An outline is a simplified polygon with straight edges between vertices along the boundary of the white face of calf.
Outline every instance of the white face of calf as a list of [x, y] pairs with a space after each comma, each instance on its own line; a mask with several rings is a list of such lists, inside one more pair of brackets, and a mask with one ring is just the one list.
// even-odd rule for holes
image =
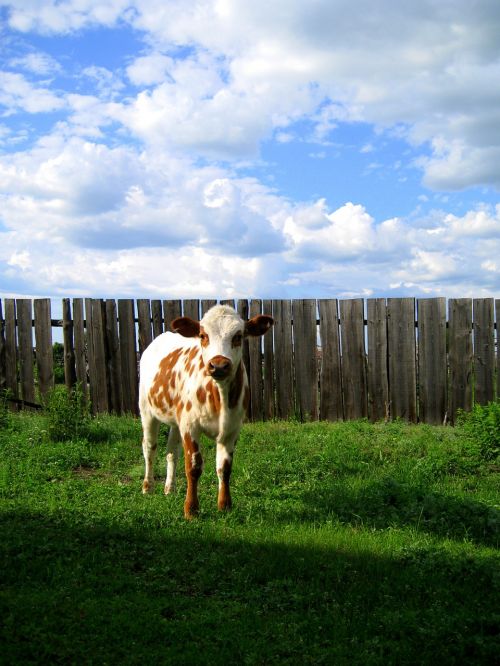
[[172, 322], [172, 329], [186, 337], [199, 337], [202, 351], [202, 356], [206, 370], [215, 380], [222, 381], [233, 376], [241, 361], [243, 338], [248, 335], [256, 336], [263, 335], [274, 323], [272, 317], [265, 315], [259, 315], [245, 322], [232, 307], [219, 305], [210, 309], [199, 322], [186, 317], [180, 317]]

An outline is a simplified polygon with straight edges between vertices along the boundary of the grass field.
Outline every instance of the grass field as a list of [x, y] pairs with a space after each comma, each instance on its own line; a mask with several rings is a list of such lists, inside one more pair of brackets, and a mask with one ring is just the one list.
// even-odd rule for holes
[[7, 664], [366, 664], [493, 664], [499, 653], [498, 461], [465, 427], [449, 428], [356, 422], [341, 424], [280, 422], [245, 426], [236, 451], [233, 479], [233, 512], [217, 513], [214, 445], [204, 441], [205, 469], [200, 485], [201, 517], [188, 523], [183, 518], [183, 482], [181, 465], [178, 496], [162, 495], [164, 460], [158, 462], [158, 484], [152, 496], [140, 495], [142, 464], [140, 424], [136, 419], [107, 417], [87, 422], [83, 434], [69, 441], [52, 442], [46, 415], [3, 415], [0, 432], [0, 524], [2, 641], [0, 662]]

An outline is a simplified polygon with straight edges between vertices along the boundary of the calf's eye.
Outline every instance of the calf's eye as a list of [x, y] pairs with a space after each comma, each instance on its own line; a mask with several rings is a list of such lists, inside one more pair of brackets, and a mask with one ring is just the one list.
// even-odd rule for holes
[[241, 346], [243, 337], [241, 333], [237, 333], [233, 338], [233, 342], [232, 340], [233, 346]]

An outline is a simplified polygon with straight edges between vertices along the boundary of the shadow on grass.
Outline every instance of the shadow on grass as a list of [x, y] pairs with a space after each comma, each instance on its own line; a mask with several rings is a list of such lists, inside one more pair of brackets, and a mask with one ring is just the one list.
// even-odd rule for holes
[[[302, 494], [303, 507], [294, 518], [301, 521], [312, 521], [319, 510], [322, 516], [331, 514], [344, 523], [378, 528], [413, 526], [420, 531], [446, 538], [462, 541], [466, 539], [479, 544], [498, 547], [500, 539], [500, 511], [495, 507], [470, 499], [458, 499], [449, 495], [441, 494], [422, 486], [414, 486], [399, 482], [391, 477], [387, 477], [379, 481], [367, 483], [358, 491], [348, 488], [340, 482], [312, 492], [307, 491]], [[291, 517], [288, 512], [287, 521]]]
[[26, 513], [8, 513], [1, 518], [1, 611], [3, 620], [2, 657], [5, 663], [101, 663], [256, 664], [337, 664], [436, 663], [492, 663], [498, 649], [495, 620], [497, 596], [494, 558], [451, 557], [440, 551], [418, 550], [396, 558], [350, 553], [331, 548], [251, 543], [235, 536], [227, 525], [218, 538], [201, 520], [196, 524], [178, 523], [160, 531], [140, 526], [129, 530], [103, 524], [76, 524], [66, 519]]

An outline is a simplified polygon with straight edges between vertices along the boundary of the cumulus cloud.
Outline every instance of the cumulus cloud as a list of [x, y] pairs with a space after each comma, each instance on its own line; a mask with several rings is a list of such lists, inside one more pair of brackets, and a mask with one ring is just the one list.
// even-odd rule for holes
[[[404, 3], [334, 0], [273, 2], [236, 0], [201, 0], [193, 4], [174, 0], [78, 0], [58, 1], [12, 0], [6, 3], [8, 25], [20, 34], [70, 35], [94, 26], [126, 26], [143, 39], [141, 53], [123, 53], [120, 66], [110, 70], [101, 63], [81, 65], [64, 90], [53, 88], [49, 77], [63, 74], [55, 57], [34, 50], [9, 57], [0, 76], [0, 103], [5, 120], [17, 114], [22, 119], [15, 128], [0, 125], [0, 140], [7, 151], [0, 156], [0, 278], [30, 281], [43, 293], [107, 294], [153, 295], [170, 291], [180, 296], [289, 295], [371, 295], [394, 290], [427, 293], [486, 291], [500, 287], [500, 208], [473, 204], [452, 215], [446, 210], [379, 219], [359, 198], [332, 206], [321, 191], [309, 200], [294, 200], [272, 187], [267, 169], [245, 171], [240, 164], [259, 165], [261, 147], [266, 140], [286, 149], [301, 140], [322, 145], [309, 155], [326, 162], [340, 126], [362, 123], [369, 130], [355, 151], [370, 177], [384, 170], [377, 149], [384, 136], [406, 142], [409, 149], [396, 166], [420, 169], [425, 188], [454, 192], [476, 186], [500, 187], [500, 88], [495, 84], [500, 74], [500, 9], [490, 1]], [[22, 153], [12, 144], [29, 133], [25, 115], [57, 113], [57, 119]], [[427, 205], [433, 193], [426, 193], [420, 202]]]
[[5, 114], [8, 115], [18, 110], [23, 110], [31, 114], [54, 111], [64, 107], [64, 101], [57, 95], [53, 93], [48, 89], [31, 83], [22, 75], [18, 73], [5, 71], [0, 71], [0, 107], [5, 107]]
[[[120, 22], [142, 32], [154, 47], [151, 53], [137, 57], [127, 66], [127, 76], [134, 85], [147, 87], [121, 109], [118, 120], [142, 139], [191, 148], [207, 156], [227, 158], [256, 156], [260, 142], [279, 129], [282, 137], [294, 136], [288, 129], [297, 120], [307, 118], [313, 123], [312, 138], [326, 143], [339, 122], [366, 122], [388, 131], [397, 126], [408, 141], [422, 150], [422, 157], [414, 163], [423, 171], [424, 182], [429, 188], [456, 190], [479, 184], [500, 185], [500, 142], [496, 129], [500, 123], [500, 89], [495, 83], [500, 75], [500, 9], [490, 1], [442, 3], [374, 3], [321, 0], [312, 6], [296, 0], [285, 3], [237, 0], [205, 0], [191, 4], [174, 0], [163, 2], [156, 0], [69, 1], [65, 3], [10, 0], [8, 22], [15, 30], [66, 33], [92, 25], [113, 26]], [[39, 92], [38, 108], [53, 105], [55, 101]]]

